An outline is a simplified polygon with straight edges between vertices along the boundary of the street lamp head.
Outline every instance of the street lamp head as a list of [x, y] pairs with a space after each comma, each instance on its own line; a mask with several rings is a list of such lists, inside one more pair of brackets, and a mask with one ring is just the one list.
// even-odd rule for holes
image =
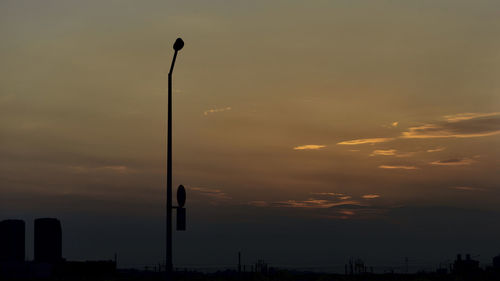
[[181, 50], [182, 49], [184, 45], [184, 41], [180, 38], [177, 38], [173, 46], [174, 50], [177, 51]]

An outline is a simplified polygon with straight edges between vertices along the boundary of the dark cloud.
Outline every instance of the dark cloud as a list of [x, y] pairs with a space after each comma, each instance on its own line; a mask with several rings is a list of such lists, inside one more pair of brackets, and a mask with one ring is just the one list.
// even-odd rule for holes
[[493, 113], [489, 114], [481, 113], [475, 114], [468, 114], [467, 117], [454, 117], [457, 116], [463, 116], [463, 114], [452, 115], [445, 117], [446, 121], [426, 124], [420, 126], [410, 127], [407, 131], [402, 133], [402, 138], [463, 138], [482, 137], [500, 134], [500, 113]]
[[429, 163], [432, 165], [451, 166], [472, 165], [471, 164], [475, 162], [475, 160], [467, 158], [454, 158], [456, 159], [439, 160], [431, 162]]
[[[464, 113], [444, 116], [444, 121], [429, 123], [418, 126], [410, 127], [397, 138], [391, 137], [384, 137], [348, 140], [337, 143], [339, 145], [346, 145], [375, 144], [393, 141], [397, 139], [419, 139], [442, 138], [465, 138], [482, 137], [495, 135], [500, 133], [500, 112], [495, 112], [491, 113]], [[375, 150], [372, 155], [394, 155], [395, 150]], [[428, 152], [439, 151], [441, 150], [431, 150]]]

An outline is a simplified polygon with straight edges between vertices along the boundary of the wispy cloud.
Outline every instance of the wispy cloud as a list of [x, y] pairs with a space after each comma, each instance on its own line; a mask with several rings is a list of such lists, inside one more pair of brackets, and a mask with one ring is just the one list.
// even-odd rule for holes
[[323, 196], [332, 197], [336, 198], [340, 200], [347, 200], [352, 198], [352, 197], [343, 193], [327, 192], [313, 192], [310, 194], [314, 195]]
[[485, 189], [481, 188], [466, 186], [457, 186], [453, 187], [449, 187], [452, 189], [464, 191], [485, 191]]
[[361, 202], [356, 200], [347, 200], [352, 197], [343, 193], [327, 192], [312, 193], [323, 198], [309, 198], [306, 200], [290, 200], [269, 202], [265, 201], [251, 201], [246, 204], [257, 207], [272, 208], [289, 208], [309, 210], [316, 210], [313, 214], [319, 217], [331, 219], [362, 219], [378, 217], [386, 212], [386, 208], [372, 206], [369, 201], [372, 199], [379, 198], [380, 194], [366, 194], [361, 196], [362, 199], [366, 199]]
[[257, 207], [268, 207], [270, 204], [268, 202], [259, 200], [260, 201], [251, 201], [246, 204]]
[[381, 143], [391, 141], [395, 139], [393, 138], [367, 138], [363, 139], [359, 139], [344, 141], [337, 143], [339, 145], [353, 145], [366, 144], [370, 144]]
[[356, 214], [354, 211], [350, 210], [339, 210], [339, 213], [343, 215], [350, 216], [352, 216]]
[[226, 107], [222, 108], [215, 108], [204, 111], [204, 115], [207, 116], [210, 114], [221, 112], [232, 110], [232, 108], [230, 107]]
[[215, 200], [229, 200], [233, 198], [228, 195], [228, 194], [219, 189], [206, 188], [202, 187], [190, 187], [189, 189], [192, 191], [194, 191], [204, 196], [210, 197], [211, 198]]
[[402, 132], [402, 138], [419, 138], [423, 139], [432, 138], [465, 138], [482, 137], [495, 135], [500, 133], [500, 130], [495, 130], [479, 132], [462, 132], [462, 133], [457, 130], [451, 129], [446, 126], [433, 124], [428, 124], [420, 126], [414, 127], [410, 127], [407, 132]]
[[397, 153], [397, 150], [395, 149], [388, 149], [386, 150], [375, 150], [369, 155], [372, 156], [387, 156], [404, 157], [408, 157], [413, 155], [415, 153], [413, 152]]
[[398, 153], [394, 156], [399, 157], [409, 157], [415, 154], [415, 152], [406, 152], [404, 153]]
[[500, 116], [500, 112], [493, 112], [491, 113], [463, 113], [451, 115], [445, 115], [444, 118], [449, 122], [456, 122], [473, 119], [484, 117], [496, 116]]
[[430, 153], [434, 152], [438, 152], [446, 150], [445, 149], [445, 147], [436, 147], [438, 148], [429, 149], [426, 151]]
[[118, 173], [123, 174], [132, 172], [133, 170], [126, 166], [122, 165], [110, 165], [108, 166], [91, 167], [85, 166], [68, 166], [70, 167], [68, 168], [77, 173], [84, 173], [101, 172], [105, 172]]
[[329, 219], [339, 219], [343, 220], [350, 219], [370, 219], [379, 218], [385, 214], [389, 209], [381, 208], [359, 207], [350, 208], [343, 209], [342, 207], [338, 207], [339, 209], [334, 210], [333, 214], [327, 215], [322, 217]]
[[367, 195], [363, 195], [362, 198], [365, 199], [373, 199], [378, 198], [381, 196], [378, 194], [365, 194]]
[[333, 196], [341, 196], [346, 195], [342, 193], [328, 192], [311, 192], [310, 194], [316, 195]]
[[317, 199], [312, 198], [310, 199], [301, 201], [291, 200], [274, 202], [270, 205], [275, 207], [279, 207], [302, 208], [330, 208], [339, 206], [350, 205], [362, 205], [357, 201], [347, 201], [333, 202], [329, 200], [321, 199]]
[[[463, 113], [443, 116], [444, 121], [436, 122], [410, 127], [398, 137], [363, 138], [343, 141], [336, 144], [340, 145], [349, 145], [372, 144], [382, 143], [392, 141], [398, 139], [418, 139], [441, 138], [469, 138], [490, 136], [500, 134], [500, 112], [495, 112], [491, 113]], [[393, 127], [399, 126], [399, 122], [394, 122], [390, 125]], [[428, 152], [434, 152], [439, 151], [430, 149]]]
[[326, 145], [317, 145], [311, 144], [309, 145], [303, 145], [294, 147], [293, 150], [316, 150], [321, 149], [326, 147]]
[[410, 170], [414, 170], [418, 169], [417, 167], [413, 166], [397, 165], [380, 165], [379, 168], [384, 169], [397, 169]]
[[500, 114], [498, 111], [493, 113], [464, 113], [444, 116], [445, 121], [436, 123], [425, 124], [420, 126], [410, 127], [407, 131], [402, 133], [401, 138], [465, 138], [482, 137], [495, 135], [500, 133]]
[[337, 206], [358, 205], [362, 205], [359, 201], [348, 200], [352, 198], [352, 197], [343, 193], [331, 192], [311, 192], [312, 197], [311, 197], [306, 200], [296, 200], [276, 201], [272, 202], [260, 201], [252, 201], [247, 203], [254, 206], [263, 207], [280, 207], [303, 208], [320, 208], [318, 209], [337, 207]]
[[390, 149], [386, 150], [374, 150], [370, 156], [375, 156], [379, 155], [384, 156], [392, 156], [396, 155], [396, 150], [394, 149]]
[[129, 168], [125, 166], [121, 165], [117, 165], [119, 166], [104, 166], [100, 169], [107, 170], [119, 173], [125, 173], [129, 171]]
[[469, 165], [475, 162], [476, 161], [468, 158], [462, 158], [460, 159], [455, 159], [439, 160], [428, 163], [432, 165], [451, 166], [456, 166]]
[[399, 126], [399, 122], [397, 121], [392, 122], [387, 124], [382, 125], [382, 127], [387, 128], [397, 128]]
[[400, 153], [395, 149], [381, 149], [379, 150], [375, 150], [369, 155], [372, 156], [388, 156], [403, 157], [407, 157], [411, 156], [415, 154], [415, 152], [404, 152]]

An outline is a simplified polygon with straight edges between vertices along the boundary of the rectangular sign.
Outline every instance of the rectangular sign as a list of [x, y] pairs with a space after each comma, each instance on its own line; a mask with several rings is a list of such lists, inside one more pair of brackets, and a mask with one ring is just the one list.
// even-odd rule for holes
[[177, 215], [176, 226], [177, 231], [185, 231], [186, 229], [186, 209], [184, 208], [177, 208]]

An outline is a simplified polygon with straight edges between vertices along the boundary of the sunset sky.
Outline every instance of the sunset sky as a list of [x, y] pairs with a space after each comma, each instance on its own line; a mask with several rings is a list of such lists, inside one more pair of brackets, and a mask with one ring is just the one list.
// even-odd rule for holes
[[26, 219], [28, 257], [32, 257], [32, 227], [34, 217], [60, 217], [63, 228], [63, 255], [69, 260], [108, 259], [118, 252], [120, 268], [156, 264], [164, 259], [165, 158], [167, 78], [176, 37], [183, 37], [186, 46], [179, 53], [174, 74], [174, 188], [180, 184], [187, 186], [188, 231], [174, 233], [174, 266], [234, 266], [240, 249], [247, 265], [261, 257], [276, 266], [342, 266], [351, 257], [362, 257], [371, 265], [398, 265], [407, 256], [415, 266], [432, 266], [453, 258], [458, 253], [471, 253], [484, 263], [500, 252], [500, 100], [500, 2], [483, 0], [361, 1], [280, 1], [16, 1], [0, 0], [0, 219], [17, 218]]

